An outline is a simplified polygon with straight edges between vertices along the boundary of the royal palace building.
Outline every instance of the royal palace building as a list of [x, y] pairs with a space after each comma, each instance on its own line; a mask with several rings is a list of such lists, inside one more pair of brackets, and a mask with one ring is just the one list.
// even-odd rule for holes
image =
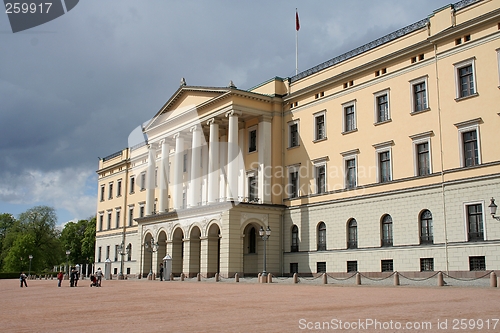
[[424, 19], [289, 78], [276, 77], [249, 90], [240, 90], [231, 82], [228, 87], [188, 86], [183, 78], [179, 88], [151, 118], [129, 136], [129, 147], [99, 160], [95, 265], [102, 268], [107, 260], [111, 273], [139, 277], [158, 272], [164, 257], [171, 258], [173, 274], [212, 276], [216, 274], [250, 276], [266, 271], [277, 275], [300, 274], [398, 271], [407, 272], [435, 271], [464, 272], [500, 269], [500, 221], [489, 213], [500, 191], [500, 0], [468, 0], [455, 3], [436, 10]]

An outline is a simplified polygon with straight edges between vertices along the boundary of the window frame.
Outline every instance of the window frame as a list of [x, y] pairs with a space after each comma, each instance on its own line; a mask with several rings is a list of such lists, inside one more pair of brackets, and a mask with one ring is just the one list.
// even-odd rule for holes
[[[357, 158], [359, 153], [359, 149], [356, 149], [345, 152], [340, 153], [343, 157], [343, 163], [344, 173], [343, 175], [344, 189], [355, 189], [358, 185], [358, 165]], [[348, 179], [349, 173], [348, 162], [352, 160], [354, 160], [354, 186], [348, 186], [349, 184]]]
[[[393, 229], [394, 223], [392, 217], [390, 214], [384, 214], [380, 221], [381, 239], [381, 247], [393, 247], [394, 245], [394, 227]], [[385, 238], [385, 232], [384, 225], [390, 225], [390, 230], [389, 228], [390, 234], [390, 238]], [[390, 218], [390, 223], [385, 222], [387, 217]]]
[[[411, 114], [414, 114], [424, 112], [430, 110], [429, 103], [428, 77], [427, 75], [422, 77], [409, 81], [410, 85], [411, 105]], [[417, 107], [417, 94], [415, 91], [415, 87], [420, 84], [424, 83], [425, 89], [424, 93], [425, 103], [424, 107], [420, 110], [417, 110], [416, 105]]]
[[[431, 175], [433, 171], [432, 168], [432, 155], [431, 136], [433, 136], [433, 131], [422, 133], [415, 135], [409, 137], [412, 139], [413, 156], [414, 164], [414, 176], [418, 177], [423, 176]], [[422, 175], [420, 173], [419, 156], [418, 145], [427, 143], [428, 147], [427, 153], [428, 155], [428, 169], [429, 173]]]
[[434, 271], [434, 258], [420, 258], [420, 272], [423, 272]]
[[[247, 153], [249, 154], [254, 153], [258, 151], [258, 127], [259, 126], [255, 125], [250, 127], [247, 129], [247, 140], [248, 138], [247, 147]], [[251, 146], [252, 142], [252, 132], [255, 132], [255, 145], [253, 146]]]
[[116, 191], [117, 189], [117, 193], [116, 197], [121, 197], [122, 189], [122, 179], [118, 179], [120, 180], [117, 180], [117, 186]]
[[[328, 192], [327, 187], [327, 167], [326, 160], [324, 161], [314, 163], [314, 176], [315, 194], [324, 194]], [[319, 177], [320, 173], [320, 168], [324, 168], [324, 181], [322, 185], [321, 187], [320, 185], [320, 181]], [[324, 191], [320, 191], [322, 186]]]
[[[388, 122], [392, 121], [391, 117], [390, 96], [390, 89], [385, 89], [380, 91], [373, 94], [374, 96], [374, 125], [382, 124]], [[387, 119], [381, 120], [379, 120], [379, 98], [383, 96], [386, 95], [387, 97]]]
[[113, 198], [113, 189], [114, 181], [112, 181], [108, 183], [108, 200], [114, 199]]
[[[481, 242], [487, 240], [485, 212], [484, 201], [474, 201], [472, 202], [468, 202], [464, 203], [463, 207], [464, 211], [464, 227], [466, 242]], [[470, 222], [469, 217], [470, 219], [468, 208], [471, 206], [481, 206], [481, 214], [482, 234], [482, 238], [477, 238], [471, 239], [470, 234]]]
[[347, 249], [357, 249], [358, 247], [358, 241], [357, 220], [354, 218], [350, 218], [347, 223]]
[[122, 208], [115, 208], [115, 229], [118, 229], [120, 225], [121, 209]]
[[[300, 142], [299, 138], [300, 138], [299, 132], [300, 128], [299, 124], [299, 120], [294, 120], [289, 122], [288, 123], [288, 148], [293, 148], [298, 147], [300, 146]], [[297, 130], [296, 131], [297, 138], [296, 139], [296, 144], [293, 144], [292, 139], [292, 126], [296, 126]]]
[[[433, 233], [434, 223], [432, 213], [429, 209], [425, 209], [420, 212], [419, 217], [419, 235], [420, 245], [427, 244], [433, 244], [434, 242]], [[430, 219], [429, 218], [425, 218], [426, 223], [425, 224], [426, 228], [425, 229], [427, 231], [424, 235], [424, 226], [423, 221], [424, 221], [424, 217], [423, 217], [426, 212], [429, 212], [430, 216]], [[430, 220], [430, 224], [429, 223]]]
[[[456, 96], [455, 101], [459, 101], [465, 99], [476, 96], [478, 95], [477, 86], [477, 79], [475, 67], [475, 57], [467, 59], [453, 65], [454, 66], [455, 84], [455, 90]], [[471, 66], [471, 75], [473, 80], [472, 85], [473, 92], [465, 96], [462, 96], [461, 81], [460, 70], [464, 68]]]
[[327, 249], [327, 236], [326, 232], [327, 230], [325, 221], [321, 221], [317, 224], [316, 228], [317, 234], [317, 246], [316, 250], [319, 251], [326, 251]]
[[112, 214], [112, 209], [108, 209], [110, 210], [107, 210], [107, 229], [105, 230], [111, 230], [111, 226]]
[[100, 200], [101, 202], [105, 201], [105, 184], [102, 184], [100, 187]]
[[[381, 184], [386, 183], [393, 181], [393, 168], [392, 147], [394, 143], [392, 140], [390, 141], [379, 144], [373, 145], [376, 151], [377, 178], [377, 183]], [[382, 180], [382, 173], [381, 154], [388, 153], [389, 159], [389, 180]]]
[[129, 221], [128, 224], [129, 227], [133, 225], [134, 215], [134, 205], [130, 205], [132, 206], [129, 206], [128, 213], [128, 217]]
[[[342, 104], [342, 134], [345, 134], [357, 131], [357, 119], [356, 100], [353, 100]], [[353, 119], [352, 124], [353, 122], [353, 128], [348, 128], [348, 123], [349, 125], [347, 114], [347, 109], [352, 108]]]
[[[253, 202], [257, 200], [258, 201], [259, 199], [258, 194], [259, 196], [259, 192], [258, 190], [259, 186], [258, 179], [258, 174], [257, 170], [246, 171], [246, 179], [245, 194], [245, 198], [246, 196], [248, 202]], [[251, 182], [250, 184], [251, 178], [255, 179], [252, 181], [256, 184], [252, 187]], [[250, 191], [251, 187], [254, 191]], [[252, 194], [252, 197], [249, 195]]]
[[[464, 168], [465, 167], [473, 167], [482, 164], [481, 153], [480, 124], [483, 120], [480, 118], [471, 120], [454, 125], [458, 128], [458, 134], [460, 157], [460, 167]], [[477, 155], [477, 159], [478, 163], [470, 166], [466, 166], [465, 155], [465, 143], [463, 139], [463, 134], [472, 131], [476, 131]]]
[[129, 177], [130, 185], [129, 195], [130, 194], [134, 194], [135, 192], [135, 175], [133, 175]]
[[[313, 142], [317, 142], [322, 141], [327, 139], [327, 131], [326, 114], [326, 110], [322, 110], [313, 114], [313, 133], [314, 137], [313, 138]], [[318, 118], [321, 118], [319, 117], [323, 117], [323, 133], [322, 137], [319, 137], [318, 126]]]
[[[300, 165], [293, 165], [287, 167], [288, 177], [288, 185], [287, 189], [286, 194], [289, 199], [297, 198], [300, 197], [300, 182], [299, 171]], [[292, 174], [296, 174], [295, 185], [295, 187], [293, 183]], [[295, 188], [295, 194], [293, 193], [291, 189]]]
[[293, 224], [291, 231], [291, 248], [290, 252], [299, 252], [299, 230], [297, 225], [295, 224]]

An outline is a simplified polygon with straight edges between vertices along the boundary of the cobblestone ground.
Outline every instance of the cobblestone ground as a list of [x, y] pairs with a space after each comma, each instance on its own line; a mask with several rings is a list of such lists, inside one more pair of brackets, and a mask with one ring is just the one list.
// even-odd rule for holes
[[19, 288], [19, 280], [0, 280], [0, 332], [253, 332], [257, 331], [274, 332], [332, 331], [345, 332], [500, 332], [500, 288], [489, 288], [489, 279], [481, 279], [463, 286], [449, 284], [444, 287], [437, 287], [433, 279], [425, 280], [426, 285], [401, 278], [399, 286], [393, 286], [393, 278], [380, 281], [364, 279], [361, 286], [354, 286], [355, 279], [340, 281], [329, 278], [326, 286], [321, 279], [302, 279], [295, 285], [292, 279], [275, 278], [272, 284], [260, 284], [256, 278], [240, 279], [239, 283], [223, 278], [219, 283], [213, 279], [160, 282], [144, 280], [104, 281], [101, 288], [89, 287], [89, 280], [80, 280], [78, 288], [70, 288], [66, 280], [59, 289], [56, 280], [28, 280], [28, 288]]

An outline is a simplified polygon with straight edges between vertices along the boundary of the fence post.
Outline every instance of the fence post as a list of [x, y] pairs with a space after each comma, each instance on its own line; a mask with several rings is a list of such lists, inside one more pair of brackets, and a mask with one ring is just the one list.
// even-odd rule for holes
[[261, 283], [261, 273], [258, 273], [258, 283]]
[[361, 285], [361, 276], [359, 272], [357, 273], [356, 274], [356, 285]]
[[184, 273], [181, 273], [180, 279], [182, 280], [180, 281], [184, 281], [185, 277]]
[[490, 274], [490, 286], [493, 287], [497, 287], [497, 277], [495, 272], [493, 270]]
[[239, 282], [239, 274], [237, 273], [235, 273], [235, 282]]
[[399, 273], [397, 272], [395, 272], [394, 277], [394, 284], [395, 286], [399, 286], [400, 284], [399, 277]]
[[219, 274], [220, 273], [216, 273], [215, 276], [215, 281], [218, 282], [220, 281]]
[[267, 283], [272, 283], [272, 274], [270, 273], [268, 273], [267, 278]]
[[298, 277], [297, 273], [294, 273], [293, 276], [293, 282], [294, 284], [298, 283]]
[[201, 274], [199, 273], [197, 273], [197, 280], [198, 282], [201, 281]]
[[326, 272], [324, 274], [323, 272], [322, 279], [323, 284], [327, 284], [328, 282], [328, 278]]
[[437, 285], [440, 286], [444, 286], [444, 281], [442, 272], [438, 272], [437, 279]]

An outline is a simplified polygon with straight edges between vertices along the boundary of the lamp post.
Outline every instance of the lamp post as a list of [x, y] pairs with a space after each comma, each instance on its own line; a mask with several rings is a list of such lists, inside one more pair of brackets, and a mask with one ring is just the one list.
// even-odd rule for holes
[[150, 271], [148, 275], [148, 279], [152, 279], [153, 273], [152, 269], [153, 265], [153, 253], [158, 251], [159, 244], [154, 242], [154, 238], [151, 238], [150, 242], [145, 241], [144, 245], [145, 249], [149, 251], [151, 255], [151, 264]]
[[264, 242], [264, 266], [262, 276], [267, 276], [266, 268], [267, 264], [266, 262], [267, 258], [266, 250], [267, 246], [267, 241], [271, 234], [271, 230], [268, 225], [266, 230], [265, 231], [261, 225], [260, 231], [259, 229], [259, 234]]
[[28, 278], [30, 278], [31, 267], [31, 263], [33, 258], [33, 255], [30, 254], [29, 257], [30, 262], [29, 267], [29, 271]]
[[69, 256], [71, 252], [69, 251], [71, 250], [66, 250], [67, 261], [67, 265], [66, 267], [68, 276], [69, 278]]
[[500, 216], [495, 216], [497, 211], [497, 207], [498, 207], [495, 203], [495, 199], [492, 197], [490, 201], [490, 205], [488, 206], [490, 209], [490, 213], [492, 217], [493, 218], [499, 221], [500, 221]]
[[124, 255], [128, 255], [130, 248], [125, 246], [124, 242], [122, 241], [120, 245], [118, 247], [118, 253], [120, 254], [121, 258], [120, 272], [118, 278], [119, 280], [123, 280], [124, 278], [123, 269], [124, 259]]

